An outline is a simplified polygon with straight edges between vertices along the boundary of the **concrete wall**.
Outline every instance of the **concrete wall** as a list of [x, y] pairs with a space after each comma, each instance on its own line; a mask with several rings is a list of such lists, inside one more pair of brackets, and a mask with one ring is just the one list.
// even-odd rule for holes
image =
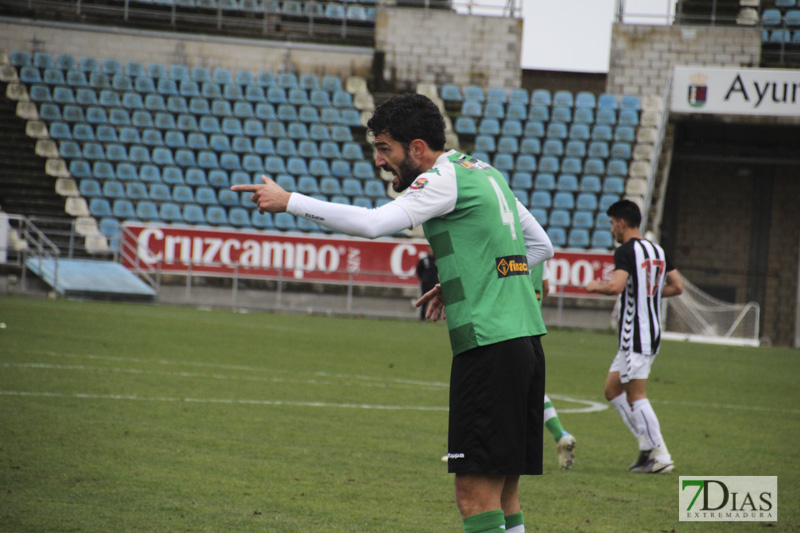
[[461, 15], [444, 11], [394, 8], [378, 10], [376, 21], [376, 51], [385, 53], [384, 79], [394, 81], [400, 90], [413, 89], [419, 81], [439, 84], [452, 83], [460, 85], [475, 84], [485, 87], [517, 88], [521, 83], [521, 71], [520, 67], [522, 34], [522, 19], [498, 17]]
[[761, 50], [761, 30], [752, 27], [690, 26], [669, 26], [613, 24], [607, 83], [607, 92], [622, 94], [634, 94], [642, 96], [662, 94], [674, 65], [759, 66]]
[[75, 25], [43, 21], [27, 22], [5, 19], [0, 21], [0, 49], [7, 51], [20, 49], [32, 52], [43, 52], [55, 55], [64, 53], [76, 56], [93, 56], [100, 59], [113, 58], [123, 62], [131, 60], [143, 63], [183, 64], [189, 66], [224, 67], [232, 71], [249, 70], [253, 72], [292, 70], [301, 73], [329, 74], [345, 78], [350, 75], [369, 76], [374, 51], [370, 48], [315, 45], [168, 33], [107, 27]]

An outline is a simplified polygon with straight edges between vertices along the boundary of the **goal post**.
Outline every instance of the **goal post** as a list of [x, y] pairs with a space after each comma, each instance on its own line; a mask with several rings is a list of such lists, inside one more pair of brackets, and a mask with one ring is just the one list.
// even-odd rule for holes
[[701, 290], [682, 276], [685, 291], [678, 297], [665, 298], [665, 322], [662, 338], [668, 340], [678, 340], [717, 344], [748, 346], [759, 346], [759, 331], [760, 309], [758, 303], [734, 304], [717, 299]]

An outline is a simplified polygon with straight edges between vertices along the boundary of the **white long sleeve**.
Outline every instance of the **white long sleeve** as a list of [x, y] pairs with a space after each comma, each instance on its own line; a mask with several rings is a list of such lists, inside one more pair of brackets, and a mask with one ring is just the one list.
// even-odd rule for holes
[[517, 200], [516, 205], [525, 241], [527, 259], [530, 268], [553, 257], [554, 251], [552, 244], [545, 231], [529, 211]]
[[287, 213], [305, 218], [337, 231], [350, 235], [372, 239], [378, 237], [395, 233], [402, 230], [411, 228], [411, 220], [404, 209], [392, 203], [373, 209], [367, 209], [362, 207], [325, 202], [297, 193], [292, 193], [287, 208]]

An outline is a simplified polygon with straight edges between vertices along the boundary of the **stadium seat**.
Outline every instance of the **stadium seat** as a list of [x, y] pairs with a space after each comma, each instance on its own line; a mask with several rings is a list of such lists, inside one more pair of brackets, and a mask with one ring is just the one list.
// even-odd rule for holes
[[516, 159], [515, 167], [516, 171], [532, 173], [537, 170], [537, 165], [535, 156], [529, 154], [521, 153]]
[[556, 208], [551, 211], [549, 215], [548, 222], [549, 227], [561, 227], [566, 228], [570, 226], [572, 222], [572, 218], [570, 212], [565, 209]]
[[557, 191], [553, 197], [553, 207], [557, 209], [564, 209], [569, 210], [574, 209], [575, 205], [574, 197], [572, 193], [563, 191]]
[[[96, 161], [92, 166], [92, 176], [96, 179], [104, 180], [109, 179], [117, 179], [117, 173], [113, 165], [107, 161]], [[129, 164], [122, 164], [119, 166], [126, 165], [128, 169], [135, 177], [135, 167]]]
[[289, 157], [286, 162], [287, 171], [291, 174], [295, 176], [304, 175], [309, 173], [308, 167], [305, 159], [301, 157]]
[[172, 202], [172, 193], [170, 189], [170, 186], [164, 183], [150, 183], [148, 187], [148, 195], [151, 200], [157, 202]]
[[548, 122], [550, 119], [550, 114], [549, 107], [544, 105], [538, 104], [531, 104], [528, 115], [528, 118], [535, 121]]
[[579, 185], [578, 180], [576, 175], [567, 173], [566, 174], [562, 173], [558, 177], [556, 184], [556, 190], [560, 191], [571, 192], [577, 192], [579, 189]]
[[497, 119], [501, 119], [505, 118], [505, 113], [503, 104], [496, 102], [487, 102], [484, 109], [484, 117], [489, 118]]
[[386, 196], [386, 191], [383, 184], [377, 180], [366, 181], [364, 187], [364, 191], [366, 196], [373, 199], [377, 199], [382, 198]]
[[602, 212], [606, 212], [611, 205], [616, 202], [620, 200], [620, 195], [614, 194], [603, 194], [600, 198], [598, 209]]
[[527, 137], [523, 138], [520, 144], [520, 153], [523, 154], [539, 155], [541, 152], [541, 141], [537, 138], [533, 138]]
[[607, 229], [595, 229], [592, 233], [591, 242], [590, 244], [591, 248], [604, 249], [608, 249], [613, 247], [613, 239], [610, 233]]
[[560, 163], [558, 158], [554, 156], [542, 156], [539, 160], [538, 165], [539, 171], [547, 173], [556, 173], [560, 171]]
[[112, 215], [119, 219], [136, 219], [136, 214], [135, 209], [133, 204], [130, 200], [124, 199], [118, 199], [113, 202], [112, 207]]
[[572, 227], [576, 228], [589, 229], [594, 229], [594, 217], [591, 211], [576, 210], [573, 214], [572, 219]]
[[550, 106], [552, 102], [552, 97], [550, 91], [543, 89], [535, 89], [531, 94], [530, 101], [531, 105], [539, 105]]
[[552, 197], [549, 191], [543, 190], [535, 190], [531, 193], [529, 207], [543, 209], [547, 210], [552, 207]]
[[530, 190], [533, 186], [533, 178], [531, 172], [515, 172], [512, 177], [510, 184], [511, 188]]
[[572, 110], [570, 107], [562, 106], [556, 106], [552, 108], [551, 120], [559, 122], [568, 123], [572, 122]]
[[568, 128], [565, 122], [550, 122], [547, 127], [546, 134], [547, 137], [553, 139], [566, 139], [568, 136]]
[[497, 170], [510, 172], [514, 167], [514, 156], [510, 153], [497, 153], [494, 158], [493, 165]]
[[503, 123], [501, 131], [501, 135], [506, 136], [521, 137], [523, 133], [523, 129], [521, 120], [515, 119], [507, 118]]
[[585, 175], [581, 177], [580, 185], [580, 189], [582, 192], [599, 193], [602, 191], [602, 182], [599, 176], [595, 175]]
[[527, 90], [523, 88], [515, 88], [510, 91], [508, 99], [509, 104], [512, 105], [516, 104], [527, 105], [529, 102], [529, 94]]
[[554, 156], [559, 157], [564, 155], [564, 147], [563, 143], [561, 139], [547, 138], [542, 146], [542, 154], [546, 156]]
[[[248, 172], [264, 172], [264, 162], [260, 156], [255, 154], [245, 154], [242, 159], [242, 169]], [[274, 150], [269, 153], [274, 155]]]
[[571, 248], [578, 248], [580, 249], [589, 247], [590, 243], [590, 239], [588, 230], [583, 228], [573, 228], [569, 230], [567, 245]]
[[575, 205], [578, 210], [590, 211], [594, 211], [598, 208], [598, 203], [596, 194], [587, 192], [582, 192], [578, 194]]
[[625, 189], [625, 185], [624, 178], [617, 176], [607, 176], [603, 183], [603, 193], [614, 194], [619, 195], [623, 193]]
[[519, 143], [516, 137], [510, 136], [501, 136], [497, 143], [497, 151], [501, 153], [516, 154], [519, 150]]
[[454, 126], [454, 130], [460, 135], [467, 135], [469, 136], [476, 135], [478, 131], [476, 127], [475, 121], [473, 117], [463, 116], [459, 116], [456, 120]]
[[630, 125], [620, 125], [615, 129], [614, 134], [613, 140], [618, 142], [622, 142], [635, 143], [635, 128]]
[[103, 198], [91, 198], [89, 202], [89, 211], [91, 215], [98, 219], [102, 217], [112, 217], [112, 212], [111, 205], [107, 199]]
[[525, 126], [524, 135], [525, 137], [541, 139], [545, 136], [545, 127], [543, 122], [536, 120], [529, 120]]
[[196, 225], [205, 224], [205, 214], [204, 209], [200, 206], [196, 204], [186, 204], [182, 206], [182, 217], [185, 222]]
[[462, 103], [461, 111], [461, 115], [475, 118], [479, 118], [483, 116], [483, 112], [481, 104], [479, 102], [468, 100]]
[[107, 198], [113, 200], [126, 198], [125, 185], [122, 181], [114, 180], [107, 180], [103, 182], [102, 191], [102, 195]]
[[[555, 177], [552, 173], [538, 173], [534, 181], [534, 188], [537, 190], [547, 191], [551, 191], [555, 190], [556, 186], [556, 182]], [[540, 204], [536, 207], [542, 207]]]
[[567, 237], [566, 232], [563, 227], [554, 227], [550, 226], [546, 232], [553, 246], [559, 248], [566, 246], [567, 241]]

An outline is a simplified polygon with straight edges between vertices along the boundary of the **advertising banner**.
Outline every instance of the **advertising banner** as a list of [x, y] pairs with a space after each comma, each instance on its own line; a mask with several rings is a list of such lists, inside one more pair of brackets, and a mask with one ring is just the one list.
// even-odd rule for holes
[[[122, 239], [122, 264], [130, 269], [160, 270], [164, 274], [194, 274], [225, 277], [236, 275], [249, 278], [278, 279], [341, 284], [352, 282], [356, 284], [401, 287], [417, 287], [416, 264], [429, 245], [424, 239], [400, 239], [386, 238], [370, 240], [344, 236], [330, 236], [277, 232], [203, 228], [184, 226], [125, 224]], [[587, 296], [582, 287], [592, 279], [607, 279], [613, 270], [613, 256], [609, 253], [591, 253], [558, 252], [550, 261], [551, 285], [559, 294]]]
[[673, 78], [671, 111], [676, 113], [781, 116], [800, 116], [800, 71], [793, 70], [745, 68], [731, 68], [696, 66], [676, 66]]

